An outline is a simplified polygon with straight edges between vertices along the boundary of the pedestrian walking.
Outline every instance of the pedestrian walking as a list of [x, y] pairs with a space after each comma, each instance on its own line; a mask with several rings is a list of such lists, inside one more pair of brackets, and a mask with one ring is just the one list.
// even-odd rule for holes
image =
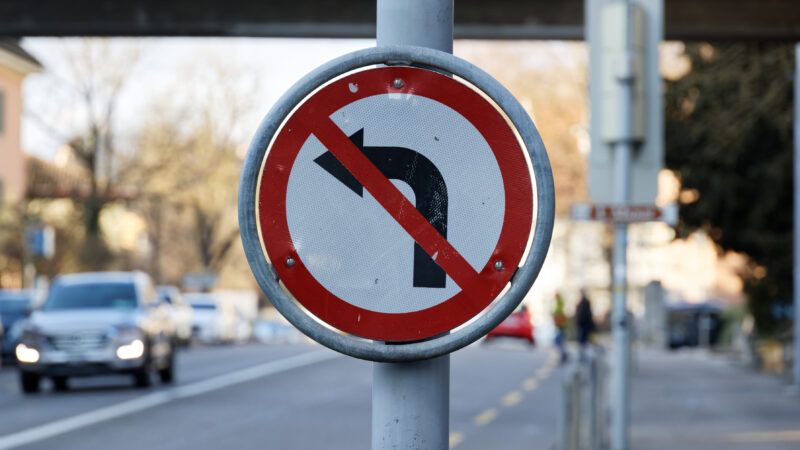
[[574, 318], [574, 323], [577, 334], [577, 338], [579, 345], [581, 358], [583, 358], [586, 348], [590, 342], [591, 336], [596, 327], [593, 315], [591, 304], [585, 290], [581, 290], [581, 297], [576, 307]]
[[555, 344], [559, 352], [560, 361], [563, 365], [568, 359], [568, 355], [566, 351], [566, 328], [568, 320], [564, 310], [564, 300], [560, 293], [556, 293], [555, 298], [555, 306], [553, 310], [552, 317], [556, 331], [555, 340]]

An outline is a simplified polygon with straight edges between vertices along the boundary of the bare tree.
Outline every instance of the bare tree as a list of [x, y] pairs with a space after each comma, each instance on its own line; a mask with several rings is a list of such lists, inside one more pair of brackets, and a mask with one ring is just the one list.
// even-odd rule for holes
[[73, 200], [81, 213], [85, 239], [81, 260], [86, 268], [98, 268], [107, 265], [112, 256], [102, 238], [100, 226], [100, 215], [107, 205], [130, 196], [119, 164], [122, 152], [118, 142], [115, 123], [120, 97], [139, 58], [139, 52], [134, 49], [114, 49], [106, 39], [85, 39], [73, 44], [65, 44], [65, 61], [58, 67], [64, 72], [47, 72], [48, 88], [55, 93], [48, 97], [48, 107], [28, 109], [26, 113], [47, 133], [67, 145], [77, 164], [83, 169], [88, 187], [86, 195], [75, 196]]
[[181, 86], [171, 89], [170, 102], [158, 101], [150, 108], [150, 118], [138, 133], [136, 159], [126, 166], [136, 168], [136, 184], [143, 191], [135, 205], [148, 223], [148, 235], [151, 249], [150, 270], [160, 282], [171, 281], [181, 274], [190, 271], [219, 273], [238, 244], [238, 225], [236, 219], [236, 193], [241, 162], [241, 151], [248, 136], [241, 125], [252, 110], [255, 86], [245, 72], [224, 64], [208, 64], [203, 73], [182, 81]]

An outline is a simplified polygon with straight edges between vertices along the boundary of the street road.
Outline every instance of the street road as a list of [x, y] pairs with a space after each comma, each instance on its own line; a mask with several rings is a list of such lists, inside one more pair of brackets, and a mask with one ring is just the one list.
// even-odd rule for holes
[[[149, 389], [134, 389], [128, 376], [71, 380], [70, 391], [56, 394], [46, 384], [41, 395], [23, 396], [18, 388], [16, 370], [7, 367], [0, 372], [0, 448], [77, 450], [176, 449], [369, 449], [370, 437], [371, 363], [344, 357], [315, 345], [254, 345], [192, 348], [179, 354], [178, 379], [174, 386], [155, 385]], [[495, 342], [463, 349], [453, 356], [451, 378], [451, 449], [552, 449], [556, 443], [560, 385], [558, 371], [549, 351], [530, 349], [523, 343]]]

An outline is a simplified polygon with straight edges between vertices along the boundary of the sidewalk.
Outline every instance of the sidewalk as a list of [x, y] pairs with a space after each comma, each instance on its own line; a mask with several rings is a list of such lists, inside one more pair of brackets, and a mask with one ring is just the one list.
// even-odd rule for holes
[[785, 381], [775, 376], [760, 374], [723, 358], [696, 351], [676, 352], [672, 353], [641, 349], [636, 354], [633, 384], [631, 448], [635, 450], [713, 450], [722, 449], [783, 450], [800, 450], [800, 396], [790, 390]]

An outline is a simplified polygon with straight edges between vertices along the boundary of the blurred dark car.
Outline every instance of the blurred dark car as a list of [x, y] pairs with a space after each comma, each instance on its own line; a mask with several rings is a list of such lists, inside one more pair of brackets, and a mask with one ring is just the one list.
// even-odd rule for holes
[[14, 348], [18, 340], [23, 320], [31, 315], [34, 292], [29, 290], [0, 290], [0, 325], [4, 333], [0, 333], [0, 349], [2, 357], [2, 362], [5, 364], [14, 362]]
[[667, 330], [668, 334], [668, 344], [670, 349], [678, 349], [684, 347], [698, 347], [704, 344], [712, 347], [718, 340], [722, 327], [721, 308], [705, 303], [700, 304], [683, 304], [673, 305], [668, 308]]
[[491, 339], [499, 337], [506, 337], [524, 339], [531, 345], [535, 345], [534, 328], [532, 323], [531, 316], [526, 307], [523, 307], [509, 315], [505, 320], [487, 334], [485, 340], [488, 341]]
[[87, 376], [118, 373], [132, 375], [137, 386], [149, 386], [151, 371], [156, 371], [163, 383], [173, 382], [175, 351], [175, 335], [169, 306], [160, 300], [148, 275], [140, 272], [100, 272], [65, 275], [56, 278], [41, 309], [35, 310], [25, 322], [15, 352], [18, 363], [22, 390], [26, 393], [38, 392], [42, 377], [50, 377], [56, 390], [66, 390], [68, 377]]

